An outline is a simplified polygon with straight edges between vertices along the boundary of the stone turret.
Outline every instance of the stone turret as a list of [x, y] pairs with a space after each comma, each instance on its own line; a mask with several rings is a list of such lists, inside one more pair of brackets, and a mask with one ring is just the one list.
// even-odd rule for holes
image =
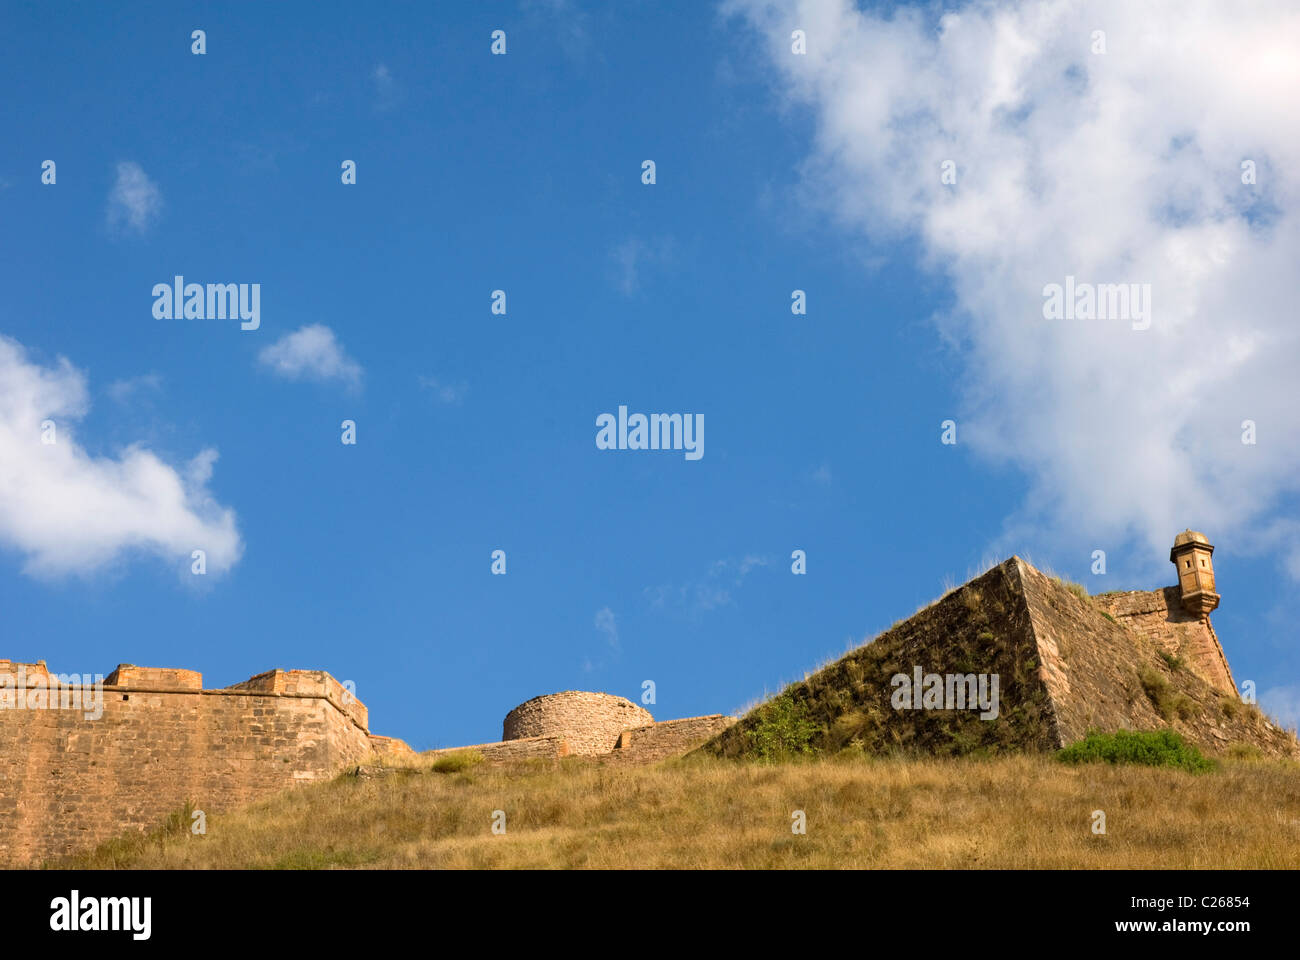
[[1186, 611], [1200, 617], [1206, 617], [1219, 605], [1220, 597], [1215, 588], [1212, 555], [1214, 548], [1203, 534], [1188, 529], [1176, 536], [1169, 558], [1176, 566], [1182, 606]]

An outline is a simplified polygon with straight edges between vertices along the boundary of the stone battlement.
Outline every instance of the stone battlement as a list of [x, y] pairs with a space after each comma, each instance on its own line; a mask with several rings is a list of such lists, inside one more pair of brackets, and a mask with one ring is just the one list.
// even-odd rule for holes
[[224, 690], [278, 695], [319, 697], [329, 702], [351, 718], [363, 729], [368, 729], [368, 709], [340, 683], [327, 673], [322, 671], [291, 670], [287, 671], [277, 669], [260, 674], [240, 683], [232, 685]]
[[272, 670], [225, 689], [204, 690], [200, 672], [122, 664], [96, 685], [83, 675], [75, 685], [62, 684], [42, 660], [30, 665], [0, 659], [0, 864], [34, 862], [88, 847], [130, 829], [148, 830], [188, 800], [207, 813], [225, 811], [300, 784], [330, 778], [344, 768], [380, 755], [411, 753], [402, 741], [370, 735], [366, 707], [333, 677], [322, 671]]
[[139, 667], [129, 664], [121, 664], [104, 679], [104, 685], [132, 689], [177, 690], [202, 690], [202, 676], [200, 672], [184, 669]]

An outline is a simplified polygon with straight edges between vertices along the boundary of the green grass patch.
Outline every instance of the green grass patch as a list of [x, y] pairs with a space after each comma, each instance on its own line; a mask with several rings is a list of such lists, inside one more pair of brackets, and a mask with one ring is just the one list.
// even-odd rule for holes
[[193, 800], [187, 800], [182, 806], [168, 814], [158, 826], [147, 832], [131, 831], [103, 842], [88, 852], [46, 861], [41, 865], [42, 869], [61, 869], [114, 868], [132, 863], [148, 853], [153, 848], [161, 849], [169, 841], [185, 840], [191, 837], [191, 828], [197, 807]]
[[338, 867], [343, 868], [364, 867], [375, 859], [376, 854], [350, 850], [297, 848], [280, 857], [269, 869], [276, 870], [318, 870]]
[[1066, 580], [1058, 576], [1051, 577], [1059, 586], [1063, 587], [1082, 601], [1089, 601], [1091, 598], [1086, 588], [1082, 585], [1076, 582]]
[[1176, 691], [1166, 678], [1156, 670], [1148, 667], [1139, 671], [1139, 681], [1152, 704], [1165, 721], [1172, 721], [1175, 717], [1187, 719], [1195, 712], [1195, 705], [1187, 696]]
[[484, 758], [480, 752], [473, 750], [462, 750], [439, 757], [431, 766], [432, 771], [438, 773], [453, 773], [462, 772], [482, 763]]
[[1260, 748], [1252, 744], [1241, 742], [1230, 744], [1225, 753], [1233, 759], [1243, 761], [1264, 761], [1266, 757]]
[[1216, 769], [1215, 762], [1204, 756], [1196, 747], [1185, 742], [1179, 734], [1169, 730], [1136, 732], [1120, 730], [1110, 734], [1093, 731], [1083, 740], [1067, 746], [1057, 753], [1057, 759], [1068, 764], [1101, 762], [1175, 768], [1195, 773], [1207, 772]]

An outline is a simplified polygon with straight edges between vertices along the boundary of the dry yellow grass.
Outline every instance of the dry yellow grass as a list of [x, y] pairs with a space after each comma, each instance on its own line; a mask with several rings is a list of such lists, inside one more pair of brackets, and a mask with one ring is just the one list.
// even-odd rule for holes
[[[885, 868], [1300, 868], [1300, 765], [1281, 761], [1226, 761], [1217, 772], [1200, 775], [1145, 767], [1064, 766], [1044, 755], [987, 760], [827, 760], [776, 766], [690, 759], [647, 768], [596, 764], [580, 761], [434, 774], [427, 758], [373, 780], [348, 777], [291, 792], [230, 815], [209, 817], [204, 838], [177, 832], [163, 839], [118, 841], [61, 865], [79, 867], [194, 868], [356, 867], [409, 868]], [[1091, 833], [1092, 811], [1106, 812], [1106, 836]], [[506, 811], [506, 835], [490, 832], [494, 810]], [[806, 812], [807, 835], [791, 833], [794, 810]]]

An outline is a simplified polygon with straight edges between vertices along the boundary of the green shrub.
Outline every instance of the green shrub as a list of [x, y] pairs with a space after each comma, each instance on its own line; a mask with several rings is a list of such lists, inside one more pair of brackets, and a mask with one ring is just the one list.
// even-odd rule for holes
[[1068, 746], [1057, 752], [1057, 759], [1064, 763], [1075, 764], [1094, 762], [1123, 763], [1176, 768], [1198, 773], [1215, 769], [1215, 763], [1206, 757], [1194, 746], [1186, 743], [1178, 733], [1169, 730], [1137, 732], [1121, 730], [1109, 735], [1093, 731], [1083, 740]]
[[786, 693], [779, 696], [760, 707], [757, 723], [746, 733], [748, 749], [751, 755], [762, 761], [771, 762], [812, 753], [811, 740], [818, 731], [818, 725], [807, 717], [807, 707]]
[[433, 764], [431, 769], [438, 773], [449, 773], [462, 772], [484, 761], [482, 754], [473, 750], [462, 750], [439, 757]]

